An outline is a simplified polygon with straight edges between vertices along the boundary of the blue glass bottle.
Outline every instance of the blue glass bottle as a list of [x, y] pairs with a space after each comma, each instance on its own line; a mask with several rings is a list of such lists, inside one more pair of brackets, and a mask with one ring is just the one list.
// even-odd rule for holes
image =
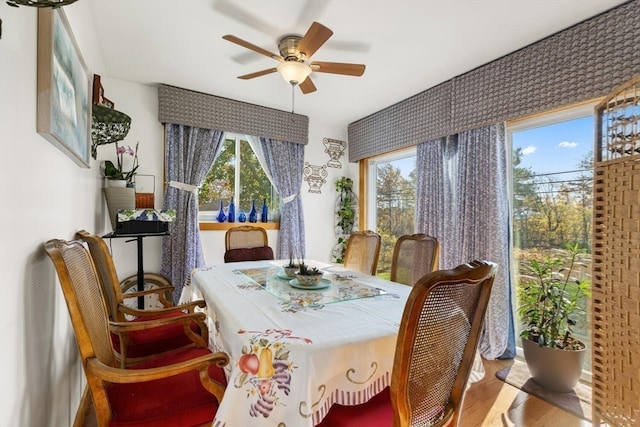
[[230, 203], [228, 207], [228, 221], [231, 222], [235, 222], [235, 208], [234, 199], [232, 196], [231, 199]]
[[244, 210], [240, 210], [238, 217], [238, 221], [241, 223], [242, 223], [246, 222], [247, 218], [245, 213]]
[[249, 214], [249, 222], [253, 223], [257, 222], [257, 212], [255, 206], [255, 200], [253, 200], [252, 203], [252, 207]]
[[266, 199], [264, 199], [262, 208], [261, 217], [261, 222], [265, 222], [264, 223], [268, 222], [268, 208], [266, 204]]
[[220, 202], [219, 212], [216, 218], [218, 222], [223, 222], [226, 220], [226, 216], [224, 212], [223, 203], [223, 202], [221, 199]]

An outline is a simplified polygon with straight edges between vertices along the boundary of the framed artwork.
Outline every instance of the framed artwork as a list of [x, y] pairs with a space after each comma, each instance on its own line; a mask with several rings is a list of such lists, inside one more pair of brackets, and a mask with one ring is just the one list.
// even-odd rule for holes
[[89, 167], [91, 115], [91, 75], [88, 71], [62, 8], [38, 8], [37, 93], [37, 132], [57, 147], [82, 167]]

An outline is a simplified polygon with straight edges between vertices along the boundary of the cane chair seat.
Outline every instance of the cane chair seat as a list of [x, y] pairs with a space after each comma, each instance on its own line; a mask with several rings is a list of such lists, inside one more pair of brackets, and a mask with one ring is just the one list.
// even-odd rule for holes
[[375, 275], [377, 270], [377, 265], [380, 251], [381, 241], [381, 236], [370, 230], [352, 232], [348, 239], [345, 252], [344, 265], [346, 269], [357, 271], [369, 275]]
[[422, 277], [426, 274], [437, 270], [439, 264], [440, 246], [438, 240], [434, 237], [421, 233], [410, 235], [403, 235], [395, 243], [391, 267], [390, 280], [412, 286]]
[[[81, 230], [76, 234], [87, 244], [98, 273], [99, 281], [103, 288], [110, 320], [123, 323], [128, 322], [137, 324], [137, 328], [124, 333], [117, 327], [112, 328], [111, 336], [113, 347], [119, 356], [122, 368], [132, 364], [168, 351], [189, 347], [206, 347], [208, 343], [208, 329], [206, 325], [206, 315], [201, 312], [196, 312], [196, 308], [205, 307], [205, 302], [201, 300], [174, 307], [171, 295], [173, 288], [163, 276], [150, 274], [144, 278], [156, 286], [140, 292], [123, 292], [123, 288], [128, 289], [133, 286], [130, 278], [121, 283], [118, 278], [113, 259], [104, 240], [100, 237]], [[150, 294], [157, 295], [164, 308], [141, 310], [124, 303], [126, 299]]]
[[225, 353], [212, 353], [208, 348], [188, 348], [176, 351], [132, 365], [129, 369], [121, 369], [111, 343], [110, 327], [117, 326], [124, 329], [138, 326], [110, 322], [103, 292], [93, 261], [83, 241], [50, 240], [45, 245], [45, 250], [54, 264], [68, 308], [97, 420], [99, 426], [143, 427], [200, 425], [211, 424], [224, 394], [226, 383], [223, 367], [230, 361]]
[[326, 427], [365, 426], [369, 427], [446, 426], [457, 426], [467, 383], [473, 363], [495, 275], [496, 265], [483, 261], [474, 261], [451, 270], [441, 270], [426, 274], [414, 286], [406, 303], [398, 334], [390, 387], [363, 404], [351, 406], [333, 405], [319, 426]]

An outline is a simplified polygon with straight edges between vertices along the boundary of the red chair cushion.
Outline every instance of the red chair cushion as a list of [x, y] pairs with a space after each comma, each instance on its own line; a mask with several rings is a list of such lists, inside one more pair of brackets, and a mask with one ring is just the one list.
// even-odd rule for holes
[[268, 246], [263, 247], [230, 249], [225, 252], [224, 259], [224, 263], [231, 262], [249, 261], [262, 260], [273, 260], [274, 256], [272, 248]]
[[[212, 422], [218, 407], [218, 401], [202, 386], [197, 370], [168, 378], [141, 383], [123, 384], [108, 384], [107, 393], [113, 416], [110, 426], [115, 427], [159, 427], [194, 426]], [[209, 349], [195, 348], [173, 352], [154, 359], [137, 364], [130, 369], [152, 368], [180, 362], [211, 353]], [[209, 375], [226, 386], [226, 380], [223, 369], [211, 365], [209, 369]]]
[[322, 421], [317, 427], [391, 427], [393, 423], [393, 411], [390, 400], [390, 390], [388, 386], [386, 388], [366, 402], [362, 404], [350, 406], [335, 404], [331, 407], [328, 413]]
[[[134, 331], [129, 334], [130, 340], [127, 352], [127, 357], [135, 358], [148, 356], [183, 347], [192, 343], [185, 333], [181, 323], [173, 324], [145, 330], [138, 331]], [[184, 313], [176, 312], [159, 315], [133, 319], [132, 322], [151, 320], [184, 316]], [[119, 352], [121, 351], [120, 341], [118, 335], [112, 333], [111, 336], [114, 349]], [[200, 334], [200, 328], [196, 323], [192, 322], [190, 326], [195, 333]]]

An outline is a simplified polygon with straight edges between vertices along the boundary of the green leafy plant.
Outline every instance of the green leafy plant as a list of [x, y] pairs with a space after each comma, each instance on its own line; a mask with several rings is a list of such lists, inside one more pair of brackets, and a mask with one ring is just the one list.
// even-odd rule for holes
[[348, 238], [352, 231], [355, 225], [356, 215], [352, 190], [353, 186], [353, 180], [344, 176], [336, 181], [336, 191], [340, 193], [339, 205], [337, 207], [337, 219], [336, 226], [343, 235], [338, 237], [337, 247], [333, 255], [335, 263], [343, 263], [346, 250], [346, 245]]
[[294, 263], [294, 258], [292, 253], [290, 253], [289, 262], [286, 266], [285, 264], [285, 268], [297, 268], [298, 266], [298, 265], [295, 261]]
[[353, 182], [350, 178], [342, 177], [336, 182], [336, 191], [341, 193], [340, 205], [337, 213], [338, 215], [338, 219], [337, 226], [342, 229], [343, 234], [349, 234], [351, 231], [355, 223], [355, 212], [352, 199], [346, 195], [346, 192], [352, 191]]
[[558, 255], [553, 257], [547, 256], [540, 260], [533, 260], [523, 263], [522, 270], [526, 273], [520, 277], [517, 294], [519, 304], [518, 313], [524, 325], [521, 337], [535, 342], [540, 345], [554, 348], [576, 350], [584, 348], [584, 344], [572, 336], [572, 328], [576, 323], [572, 316], [584, 312], [581, 303], [582, 299], [590, 295], [590, 280], [578, 280], [573, 275], [578, 267], [587, 267], [582, 261], [585, 252], [576, 244], [566, 244], [566, 249], [558, 251]]
[[323, 273], [316, 267], [309, 267], [306, 263], [305, 265], [304, 260], [302, 260], [299, 265], [299, 269], [298, 273], [299, 275], [308, 276], [313, 276], [318, 275]]

